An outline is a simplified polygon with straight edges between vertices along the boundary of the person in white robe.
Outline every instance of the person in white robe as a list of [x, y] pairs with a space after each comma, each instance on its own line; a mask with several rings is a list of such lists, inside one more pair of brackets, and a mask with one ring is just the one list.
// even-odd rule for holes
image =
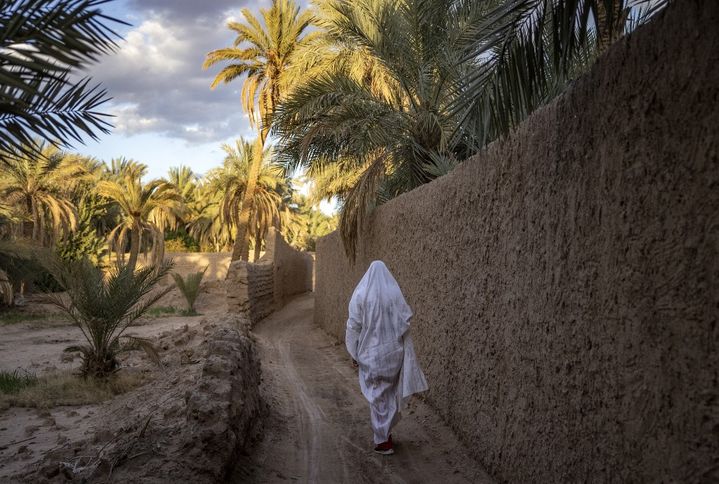
[[382, 261], [374, 261], [356, 287], [350, 300], [346, 334], [346, 348], [359, 367], [359, 380], [361, 391], [370, 404], [371, 422], [376, 452], [387, 454], [393, 453], [391, 430], [399, 421], [402, 409], [411, 395], [429, 389], [425, 377], [418, 363], [409, 330], [412, 311], [406, 302], [396, 280]]

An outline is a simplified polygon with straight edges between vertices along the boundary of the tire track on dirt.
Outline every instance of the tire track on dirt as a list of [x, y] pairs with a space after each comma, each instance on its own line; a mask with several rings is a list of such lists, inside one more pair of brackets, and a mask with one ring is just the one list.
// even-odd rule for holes
[[372, 435], [369, 423], [369, 407], [359, 391], [357, 376], [343, 348], [312, 323], [314, 298], [309, 294], [298, 297], [282, 309], [259, 323], [254, 330], [263, 367], [263, 395], [271, 407], [263, 437], [251, 454], [239, 459], [231, 482], [264, 483], [289, 482], [312, 483], [385, 483], [406, 484], [430, 482], [455, 483], [493, 483], [476, 461], [472, 460], [453, 434], [424, 403], [414, 399], [393, 435], [397, 443], [396, 455], [381, 456], [372, 452]]

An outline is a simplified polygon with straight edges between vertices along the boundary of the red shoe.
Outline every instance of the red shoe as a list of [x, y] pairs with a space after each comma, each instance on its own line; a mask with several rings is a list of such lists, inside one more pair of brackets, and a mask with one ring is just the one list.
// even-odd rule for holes
[[388, 441], [382, 443], [377, 445], [374, 449], [375, 452], [384, 455], [390, 455], [394, 453], [391, 435], [390, 435]]

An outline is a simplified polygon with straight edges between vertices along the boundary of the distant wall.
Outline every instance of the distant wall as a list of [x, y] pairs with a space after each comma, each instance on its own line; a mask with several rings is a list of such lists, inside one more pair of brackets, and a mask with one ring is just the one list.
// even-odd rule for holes
[[291, 296], [312, 290], [313, 259], [310, 254], [296, 250], [286, 243], [279, 232], [271, 228], [266, 238], [266, 252], [255, 264], [237, 260], [229, 266], [226, 284], [229, 311], [247, 314], [253, 322], [257, 322], [275, 310], [284, 306]]
[[312, 277], [314, 264], [314, 260], [311, 254], [294, 249], [285, 241], [279, 232], [272, 230], [266, 238], [266, 255], [259, 261], [272, 259], [274, 270], [274, 298], [276, 307], [281, 308], [292, 296], [302, 293], [312, 291], [313, 287]]
[[227, 252], [209, 253], [193, 253], [169, 252], [165, 254], [166, 259], [172, 259], [174, 262], [173, 272], [180, 273], [183, 277], [191, 273], [202, 271], [207, 266], [207, 270], [202, 281], [207, 281], [224, 280], [229, 266], [231, 254]]
[[689, 0], [675, 3], [659, 18], [613, 46], [588, 74], [575, 82], [566, 94], [532, 116], [509, 136], [438, 180], [402, 196], [375, 210], [354, 266], [347, 262], [337, 233], [318, 241], [315, 320], [342, 341], [350, 294], [371, 260], [383, 259], [397, 279], [415, 314], [412, 326], [417, 351], [431, 388], [426, 397], [498, 480], [509, 482], [719, 482], [719, 475], [719, 193], [719, 2]]

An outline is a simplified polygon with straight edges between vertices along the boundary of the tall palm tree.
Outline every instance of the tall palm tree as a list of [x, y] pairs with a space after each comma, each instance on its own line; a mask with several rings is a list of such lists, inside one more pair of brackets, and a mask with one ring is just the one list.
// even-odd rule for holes
[[252, 195], [260, 170], [260, 162], [274, 111], [278, 103], [297, 81], [297, 70], [292, 69], [293, 64], [299, 64], [298, 53], [302, 51], [303, 45], [311, 41], [312, 34], [305, 35], [305, 30], [312, 24], [313, 16], [309, 11], [302, 12], [294, 0], [273, 0], [271, 8], [260, 10], [264, 25], [246, 8], [242, 10], [244, 22], [230, 22], [227, 26], [238, 34], [232, 47], [214, 50], [208, 54], [203, 67], [208, 68], [218, 63], [229, 63], [216, 76], [211, 86], [213, 88], [222, 83], [228, 83], [245, 75], [242, 92], [242, 105], [249, 117], [251, 124], [258, 129], [259, 135], [255, 143], [253, 160], [257, 163], [249, 168], [248, 185], [237, 221], [237, 235], [231, 260], [248, 260], [250, 219], [253, 207]]
[[274, 120], [274, 132], [279, 138], [278, 150], [281, 161], [292, 170], [303, 166], [312, 175], [322, 177], [322, 189], [334, 187], [343, 202], [340, 227], [348, 254], [353, 255], [358, 233], [368, 212], [376, 205], [429, 181], [451, 169], [457, 161], [466, 157], [476, 143], [472, 133], [463, 129], [462, 116], [449, 111], [454, 95], [453, 87], [472, 67], [455, 62], [465, 54], [461, 42], [467, 25], [477, 22], [488, 10], [488, 2], [471, 2], [458, 6], [452, 1], [409, 0], [398, 2], [387, 0], [323, 0], [317, 2], [321, 15], [318, 21], [323, 30], [325, 55], [319, 66], [324, 65], [324, 73], [311, 77], [296, 86], [277, 108]]
[[[35, 142], [35, 147], [9, 151], [1, 155], [7, 162], [0, 166], [0, 198], [6, 205], [18, 207], [27, 221], [24, 225], [23, 236], [42, 244], [63, 232], [74, 230], [77, 223], [77, 215], [70, 199], [72, 188], [89, 176], [78, 157], [66, 154], [53, 145], [43, 142]], [[46, 237], [48, 224], [51, 229], [51, 238]]]
[[174, 188], [166, 182], [161, 180], [153, 180], [145, 184], [141, 180], [144, 170], [144, 165], [135, 165], [125, 170], [124, 174], [118, 179], [100, 181], [97, 186], [97, 193], [115, 202], [119, 207], [122, 217], [119, 225], [113, 229], [109, 236], [109, 241], [118, 253], [119, 258], [124, 258], [124, 249], [128, 234], [130, 235], [130, 257], [128, 263], [131, 270], [135, 269], [142, 242], [142, 234], [147, 233], [154, 246], [154, 262], [158, 263], [162, 253], [162, 248], [164, 229], [175, 220], [175, 215], [181, 206], [181, 198]]
[[[255, 243], [255, 261], [258, 258], [262, 241], [270, 226], [276, 225], [279, 220], [279, 208], [282, 202], [280, 194], [287, 182], [284, 176], [284, 172], [280, 166], [272, 162], [272, 149], [265, 149], [258, 163], [255, 159], [256, 152], [253, 145], [243, 139], [239, 139], [233, 145], [224, 145], [223, 150], [227, 153], [222, 168], [211, 171], [208, 175], [211, 184], [216, 187], [218, 192], [223, 193], [220, 215], [225, 224], [232, 225], [234, 220], [238, 220], [237, 214], [241, 211], [248, 195], [248, 190], [253, 190], [250, 196], [253, 202], [254, 209], [250, 221], [250, 227]], [[259, 165], [259, 172], [256, 182], [253, 187], [250, 182], [251, 171], [255, 165]]]
[[82, 142], [83, 134], [95, 138], [97, 132], [107, 132], [110, 125], [106, 115], [97, 111], [98, 107], [109, 99], [100, 86], [91, 86], [89, 77], [82, 79], [74, 75], [102, 55], [113, 51], [117, 47], [115, 40], [119, 38], [107, 24], [121, 22], [103, 14], [99, 7], [108, 0], [64, 0], [48, 1], [26, 0], [0, 0], [0, 70], [2, 77], [0, 84], [0, 150], [19, 150], [29, 154], [34, 153], [33, 137], [39, 137], [60, 144], [66, 144], [70, 141]]

